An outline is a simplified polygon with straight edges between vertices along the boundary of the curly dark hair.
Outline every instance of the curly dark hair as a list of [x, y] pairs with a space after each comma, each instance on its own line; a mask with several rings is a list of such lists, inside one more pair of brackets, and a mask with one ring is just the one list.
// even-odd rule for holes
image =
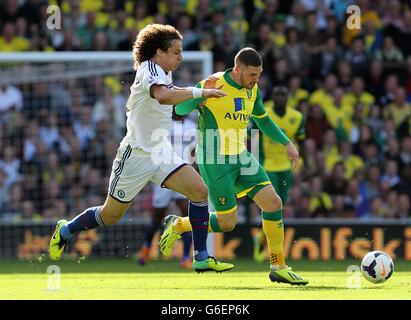
[[133, 46], [134, 66], [136, 70], [139, 64], [152, 58], [156, 54], [156, 50], [159, 49], [166, 52], [171, 45], [173, 40], [182, 40], [182, 35], [174, 27], [170, 25], [154, 24], [149, 24], [140, 31]]

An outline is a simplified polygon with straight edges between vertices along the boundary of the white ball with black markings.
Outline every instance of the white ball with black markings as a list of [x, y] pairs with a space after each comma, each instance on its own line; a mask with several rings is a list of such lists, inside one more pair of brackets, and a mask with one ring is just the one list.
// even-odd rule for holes
[[389, 255], [382, 251], [373, 251], [366, 254], [363, 259], [361, 265], [361, 271], [364, 277], [369, 281], [376, 284], [382, 283], [388, 280], [392, 275], [394, 271], [394, 264], [392, 259]]

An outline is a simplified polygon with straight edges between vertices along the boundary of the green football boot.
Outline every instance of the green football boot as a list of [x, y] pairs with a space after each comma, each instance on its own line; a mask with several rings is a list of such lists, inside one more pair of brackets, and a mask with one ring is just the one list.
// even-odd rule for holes
[[213, 257], [209, 257], [205, 260], [201, 261], [196, 261], [194, 258], [193, 266], [194, 270], [199, 273], [210, 271], [214, 271], [218, 273], [225, 272], [223, 271], [228, 271], [234, 268], [234, 264], [226, 263], [218, 261]]
[[286, 268], [277, 270], [271, 270], [269, 276], [270, 280], [273, 282], [287, 283], [293, 285], [304, 285], [308, 284], [308, 280], [301, 277], [292, 271], [292, 268], [287, 266]]
[[49, 255], [52, 260], [59, 260], [66, 246], [67, 242], [67, 241], [62, 238], [60, 234], [60, 229], [69, 222], [65, 221], [67, 220], [59, 220], [57, 224], [56, 229], [50, 241], [49, 246]]
[[175, 215], [168, 215], [164, 220], [163, 224], [164, 230], [161, 235], [160, 240], [160, 249], [161, 253], [165, 256], [170, 256], [175, 243], [181, 238], [180, 234], [174, 231], [174, 227], [173, 225], [174, 221], [179, 217]]

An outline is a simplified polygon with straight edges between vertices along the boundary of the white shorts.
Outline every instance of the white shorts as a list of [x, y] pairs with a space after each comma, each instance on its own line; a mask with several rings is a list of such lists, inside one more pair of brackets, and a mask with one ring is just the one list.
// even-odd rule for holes
[[166, 208], [172, 200], [183, 200], [187, 199], [185, 196], [175, 191], [166, 188], [162, 188], [162, 187], [158, 185], [154, 185], [153, 188], [153, 193], [152, 204], [153, 208]]
[[132, 148], [128, 145], [121, 145], [118, 149], [116, 157], [113, 162], [112, 170], [110, 178], [108, 191], [110, 196], [121, 202], [130, 202], [141, 190], [149, 181], [162, 186], [164, 181], [172, 174], [182, 167], [187, 164], [184, 160], [177, 156], [172, 148], [164, 148], [161, 152], [161, 156], [166, 161], [159, 161], [159, 156], [155, 162], [153, 159], [152, 154], [137, 148]]

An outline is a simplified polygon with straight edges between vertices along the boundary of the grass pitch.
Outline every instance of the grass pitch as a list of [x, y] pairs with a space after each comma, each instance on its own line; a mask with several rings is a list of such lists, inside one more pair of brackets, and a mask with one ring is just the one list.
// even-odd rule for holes
[[[236, 267], [230, 272], [220, 274], [212, 273], [198, 274], [190, 270], [179, 269], [177, 260], [149, 262], [144, 268], [131, 259], [117, 260], [97, 260], [87, 259], [81, 262], [65, 261], [57, 263], [50, 261], [1, 261], [0, 266], [0, 299], [38, 300], [71, 299], [79, 300], [83, 299], [160, 300], [275, 300], [297, 299], [322, 300], [359, 300], [363, 299], [396, 300], [411, 299], [411, 262], [395, 261], [395, 270], [393, 276], [385, 283], [377, 285], [368, 282], [359, 274], [347, 272], [349, 265], [359, 265], [359, 261], [320, 262], [304, 261], [287, 261], [296, 272], [309, 279], [310, 283], [306, 286], [291, 286], [287, 284], [271, 283], [268, 277], [268, 262], [260, 263], [249, 260], [234, 260]], [[57, 265], [60, 270], [60, 277], [54, 273]]]

